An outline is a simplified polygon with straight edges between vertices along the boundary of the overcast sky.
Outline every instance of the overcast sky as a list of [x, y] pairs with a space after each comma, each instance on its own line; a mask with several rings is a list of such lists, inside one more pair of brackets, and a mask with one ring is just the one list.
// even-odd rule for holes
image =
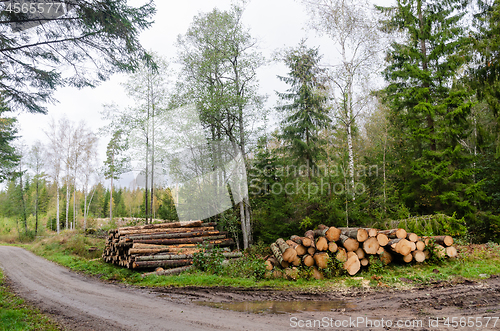
[[[242, 17], [244, 24], [249, 28], [253, 37], [259, 41], [258, 46], [265, 57], [269, 59], [274, 51], [285, 46], [295, 46], [304, 38], [308, 39], [307, 46], [319, 46], [325, 63], [335, 63], [335, 49], [331, 41], [327, 37], [320, 38], [313, 32], [306, 29], [306, 25], [308, 18], [305, 8], [299, 1], [289, 0], [250, 0]], [[120, 83], [126, 81], [126, 76], [117, 74], [112, 76], [110, 80], [93, 89], [89, 88], [80, 89], [68, 88], [60, 89], [54, 94], [59, 103], [48, 106], [48, 115], [22, 113], [18, 115], [19, 132], [24, 142], [29, 146], [37, 139], [44, 141], [45, 137], [43, 130], [47, 128], [51, 117], [58, 119], [64, 115], [76, 122], [84, 119], [92, 129], [96, 130], [103, 125], [99, 113], [102, 109], [102, 105], [108, 103], [115, 103], [124, 107], [132, 102], [125, 94]], [[145, 48], [161, 55], [174, 62], [177, 51], [174, 44], [178, 35], [186, 32], [196, 14], [210, 11], [215, 7], [225, 10], [230, 8], [231, 0], [189, 0], [179, 1], [162, 0], [156, 1], [157, 13], [154, 18], [155, 22], [152, 28], [142, 33], [140, 39]], [[284, 91], [287, 87], [277, 79], [276, 75], [284, 75], [288, 71], [284, 65], [277, 63], [272, 63], [259, 70], [258, 75], [260, 83], [261, 93], [270, 95], [268, 107], [274, 106], [276, 102], [275, 91]], [[103, 159], [107, 139], [100, 139], [100, 150]], [[376, 0], [378, 4], [388, 5], [389, 0]], [[133, 4], [142, 2], [134, 0]]]

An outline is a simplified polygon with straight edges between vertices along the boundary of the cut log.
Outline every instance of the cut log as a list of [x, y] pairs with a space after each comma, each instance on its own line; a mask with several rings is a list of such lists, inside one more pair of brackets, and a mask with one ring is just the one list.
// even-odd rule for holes
[[411, 251], [415, 251], [416, 249], [416, 242], [409, 241]]
[[391, 239], [386, 247], [389, 247], [392, 251], [404, 256], [408, 255], [412, 251], [411, 249], [411, 245], [409, 241], [405, 239]]
[[319, 251], [324, 251], [328, 250], [328, 242], [326, 238], [324, 237], [319, 237], [315, 243], [316, 250]]
[[424, 249], [424, 254], [426, 259], [429, 259], [430, 255], [430, 252], [427, 248], [425, 251]]
[[282, 253], [283, 260], [290, 263], [296, 258], [297, 254], [297, 252], [292, 248], [281, 238], [279, 238], [276, 242]]
[[314, 278], [318, 280], [323, 279], [324, 277], [322, 273], [315, 267], [313, 267], [312, 272], [313, 278]]
[[386, 250], [384, 250], [379, 256], [380, 259], [383, 264], [386, 265], [390, 264], [392, 262], [393, 258], [392, 254], [391, 254]]
[[118, 231], [125, 230], [138, 230], [147, 229], [168, 228], [190, 227], [197, 227], [201, 226], [203, 222], [199, 220], [194, 220], [196, 221], [191, 221], [171, 222], [161, 223], [145, 225], [143, 226], [136, 226], [122, 227], [118, 228]]
[[442, 246], [438, 244], [435, 244], [435, 248], [437, 256], [442, 258], [446, 256], [446, 251], [445, 247]]
[[413, 256], [413, 258], [415, 261], [420, 263], [425, 261], [425, 253], [423, 251], [419, 250], [416, 250], [412, 252]]
[[363, 243], [363, 250], [368, 254], [376, 254], [380, 246], [378, 241], [376, 237], [370, 237], [364, 242]]
[[315, 247], [308, 247], [307, 251], [307, 255], [308, 254], [312, 256], [316, 253], [316, 251]]
[[265, 262], [266, 266], [266, 270], [273, 270], [275, 266], [279, 265], [279, 263], [275, 257], [274, 256], [269, 256]]
[[160, 271], [158, 271], [147, 273], [142, 274], [141, 277], [145, 277], [151, 275], [165, 276], [168, 275], [176, 275], [189, 270], [193, 268], [192, 264], [188, 266], [186, 266], [168, 269], [164, 269]]
[[335, 253], [337, 251], [338, 247], [338, 245], [334, 242], [333, 241], [328, 243], [328, 251], [332, 253]]
[[324, 237], [328, 228], [323, 228], [325, 229], [320, 229], [314, 230], [314, 236], [315, 238]]
[[369, 260], [366, 258], [364, 258], [360, 260], [361, 267], [362, 266], [364, 266], [365, 267], [369, 265]]
[[374, 228], [364, 228], [365, 232], [366, 230], [368, 234], [368, 237], [376, 237], [378, 233], [378, 230]]
[[297, 268], [289, 268], [285, 269], [285, 277], [289, 280], [297, 280], [299, 276], [299, 273]]
[[[190, 259], [193, 259], [195, 255], [191, 254], [164, 254], [162, 255], [155, 255], [139, 256], [135, 258], [135, 261], [145, 261], [166, 260]], [[234, 253], [220, 253], [226, 258], [236, 258], [241, 257], [244, 255], [240, 252], [236, 252]], [[206, 256], [210, 256], [210, 253], [205, 253], [202, 255]]]
[[359, 259], [360, 260], [364, 258], [365, 256], [365, 252], [363, 248], [358, 248], [355, 252]]
[[138, 243], [151, 244], [166, 245], [189, 244], [197, 244], [215, 240], [224, 239], [227, 237], [224, 235], [219, 235], [217, 236], [196, 237], [192, 238], [185, 238], [163, 239], [142, 239], [134, 240], [134, 242]]
[[428, 237], [425, 239], [432, 239], [438, 244], [446, 246], [452, 246], [454, 241], [453, 242], [453, 238], [450, 236], [431, 236], [433, 237]]
[[325, 234], [326, 239], [329, 241], [338, 241], [340, 238], [341, 230], [337, 228], [332, 226], [333, 227], [329, 227]]
[[388, 238], [393, 239], [397, 238], [402, 239], [406, 239], [407, 233], [405, 229], [399, 228], [397, 229], [383, 230], [378, 232], [388, 236]]
[[155, 234], [162, 233], [166, 234], [167, 233], [183, 233], [191, 231], [213, 231], [215, 230], [214, 226], [209, 226], [205, 227], [183, 228], [158, 228], [154, 229], [134, 230], [125, 230], [117, 232], [118, 236], [139, 235]]
[[423, 241], [419, 240], [416, 243], [416, 250], [423, 251], [425, 250], [425, 243]]
[[314, 247], [315, 249], [315, 244], [314, 246], [315, 240], [314, 235], [314, 231], [310, 230], [308, 230], [307, 232], [306, 230], [304, 237], [308, 238], [310, 241], [310, 245], [307, 247]]
[[347, 260], [347, 254], [346, 250], [342, 247], [338, 247], [338, 250], [335, 256], [336, 260], [338, 260], [340, 262], [346, 262]]
[[413, 255], [411, 253], [407, 254], [409, 255], [403, 256], [403, 261], [406, 263], [410, 263], [413, 259]]
[[446, 255], [451, 258], [456, 258], [458, 255], [458, 253], [455, 247], [451, 246], [447, 247], [446, 248]]
[[323, 269], [327, 268], [328, 263], [329, 259], [329, 255], [325, 252], [317, 252], [313, 257], [316, 265], [319, 269]]
[[281, 251], [276, 243], [274, 243], [270, 245], [271, 251], [273, 252], [274, 256], [278, 262], [281, 266], [281, 267], [285, 268], [289, 266], [289, 263], [283, 259]]
[[291, 240], [287, 240], [286, 243], [295, 250], [298, 256], [302, 256], [307, 253], [307, 252], [306, 248], [302, 245], [300, 245], [295, 242]]
[[303, 264], [306, 266], [310, 267], [314, 265], [315, 263], [314, 258], [310, 255], [304, 255], [302, 258]]
[[417, 242], [419, 240], [419, 236], [414, 233], [407, 233], [406, 239], [410, 241], [411, 242]]
[[347, 254], [347, 259], [348, 259], [354, 255], [356, 255], [356, 253], [352, 251], [348, 251]]
[[296, 235], [292, 235], [290, 238], [290, 240], [291, 240], [300, 245], [303, 245], [302, 238]]
[[313, 242], [310, 238], [304, 237], [301, 238], [302, 241], [302, 245], [307, 248], [310, 247]]
[[190, 232], [168, 233], [162, 233], [145, 235], [141, 234], [126, 236], [121, 238], [132, 241], [137, 242], [136, 239], [160, 239], [179, 238], [200, 237], [207, 236], [211, 236], [223, 234], [227, 235], [227, 233], [222, 233], [216, 230], [212, 231], [194, 231]]
[[183, 260], [169, 260], [149, 261], [145, 261], [133, 262], [133, 264], [132, 268], [136, 269], [137, 268], [143, 268], [164, 267], [176, 267], [188, 265], [192, 264], [192, 259], [185, 259]]
[[302, 262], [300, 256], [296, 256], [294, 260], [290, 263], [294, 266], [300, 266]]
[[377, 254], [380, 255], [385, 251], [384, 247], [382, 246], [381, 245], [377, 251]]
[[358, 249], [359, 247], [359, 242], [355, 239], [354, 239], [342, 234], [340, 237], [340, 240], [344, 248], [348, 251], [354, 251]]
[[389, 239], [386, 235], [382, 233], [378, 233], [376, 237], [378, 242], [380, 246], [386, 246], [388, 244], [389, 240]]
[[344, 264], [344, 269], [352, 276], [356, 274], [360, 269], [361, 265], [357, 255], [352, 255]]
[[358, 241], [359, 243], [363, 242], [368, 239], [368, 232], [363, 228], [341, 228], [342, 234], [346, 236], [354, 239]]

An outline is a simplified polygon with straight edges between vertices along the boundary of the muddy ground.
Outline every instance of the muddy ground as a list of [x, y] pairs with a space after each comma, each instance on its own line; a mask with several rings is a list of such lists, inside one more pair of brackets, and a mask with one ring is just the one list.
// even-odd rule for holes
[[404, 290], [355, 288], [351, 290], [306, 292], [298, 291], [279, 291], [268, 289], [205, 288], [201, 287], [173, 288], [138, 288], [121, 284], [111, 284], [77, 274], [20, 248], [1, 246], [0, 251], [0, 263], [12, 289], [21, 296], [55, 318], [68, 330], [272, 330], [318, 329], [339, 330], [500, 330], [500, 278], [495, 276], [476, 282], [464, 280], [458, 283], [436, 283], [430, 286]]

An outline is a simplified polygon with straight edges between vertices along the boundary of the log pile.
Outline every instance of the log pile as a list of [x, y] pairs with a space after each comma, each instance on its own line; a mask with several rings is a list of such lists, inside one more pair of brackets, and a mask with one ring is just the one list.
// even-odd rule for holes
[[338, 228], [319, 225], [317, 230], [307, 230], [303, 237], [292, 235], [289, 240], [279, 239], [269, 247], [273, 254], [266, 259], [266, 269], [272, 271], [282, 268], [301, 266], [313, 267], [313, 277], [322, 278], [321, 269], [327, 268], [328, 262], [332, 259], [341, 264], [348, 274], [354, 275], [360, 271], [362, 267], [367, 267], [374, 258], [381, 261], [383, 265], [395, 262], [407, 263], [414, 262], [421, 263], [429, 257], [431, 242], [434, 246], [434, 252], [440, 257], [457, 257], [457, 251], [453, 246], [453, 238], [448, 236], [420, 237], [414, 233], [409, 233], [403, 228], [384, 230], [380, 230], [369, 228]]
[[[102, 256], [105, 262], [112, 263], [132, 269], [159, 268], [169, 269], [186, 267], [193, 263], [193, 254], [200, 252], [199, 243], [210, 247], [227, 247], [234, 244], [233, 239], [227, 237], [227, 233], [215, 230], [215, 223], [204, 223], [200, 221], [187, 221], [185, 222], [174, 222], [137, 226], [122, 227], [110, 230]], [[222, 253], [226, 258], [238, 257], [242, 254], [226, 251]]]

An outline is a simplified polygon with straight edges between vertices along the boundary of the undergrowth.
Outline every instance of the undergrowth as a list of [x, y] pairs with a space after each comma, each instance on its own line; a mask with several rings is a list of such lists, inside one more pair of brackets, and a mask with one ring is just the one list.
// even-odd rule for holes
[[1, 268], [0, 271], [0, 331], [19, 331], [43, 330], [50, 331], [61, 330], [58, 325], [42, 314], [36, 309], [25, 303], [24, 300], [11, 293], [4, 282], [4, 278]]

